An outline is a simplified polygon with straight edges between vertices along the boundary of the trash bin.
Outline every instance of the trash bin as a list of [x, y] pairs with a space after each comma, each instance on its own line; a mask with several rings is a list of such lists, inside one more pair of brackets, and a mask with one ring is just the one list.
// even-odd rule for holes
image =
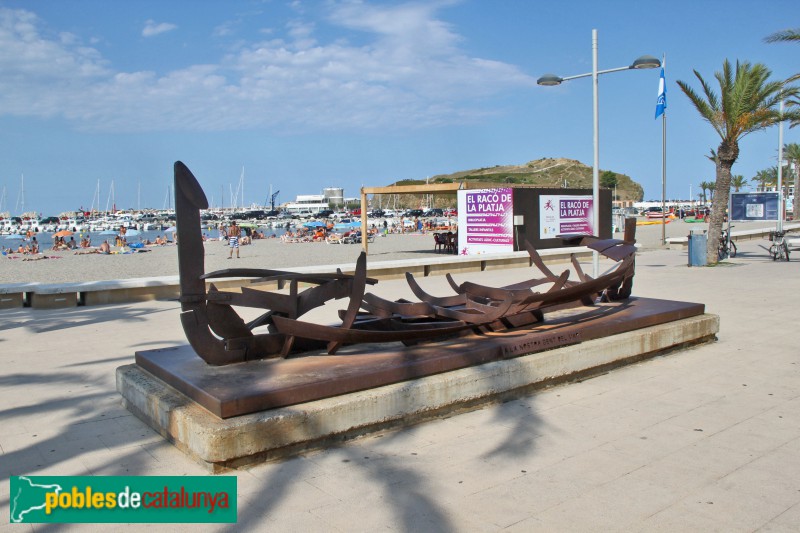
[[707, 264], [706, 254], [707, 246], [707, 237], [706, 230], [691, 230], [691, 231], [688, 237], [688, 266], [706, 266]]

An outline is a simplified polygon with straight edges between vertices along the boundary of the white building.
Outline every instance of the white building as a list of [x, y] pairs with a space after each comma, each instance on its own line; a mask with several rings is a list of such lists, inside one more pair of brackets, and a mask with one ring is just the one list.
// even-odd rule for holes
[[297, 195], [295, 202], [289, 202], [283, 205], [284, 211], [294, 214], [312, 214], [317, 213], [320, 211], [329, 209], [329, 205], [325, 196], [323, 195]]

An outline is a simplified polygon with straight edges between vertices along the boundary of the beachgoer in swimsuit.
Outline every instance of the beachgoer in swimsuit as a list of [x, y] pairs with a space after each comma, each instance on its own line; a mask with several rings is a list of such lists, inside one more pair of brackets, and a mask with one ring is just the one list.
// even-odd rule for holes
[[232, 258], [233, 252], [235, 248], [236, 251], [236, 257], [239, 258], [239, 239], [241, 235], [241, 230], [234, 220], [232, 221], [230, 227], [228, 228], [229, 246], [230, 250], [228, 259]]
[[110, 254], [110, 245], [109, 245], [107, 240], [105, 240], [99, 247], [99, 253], [106, 254]]

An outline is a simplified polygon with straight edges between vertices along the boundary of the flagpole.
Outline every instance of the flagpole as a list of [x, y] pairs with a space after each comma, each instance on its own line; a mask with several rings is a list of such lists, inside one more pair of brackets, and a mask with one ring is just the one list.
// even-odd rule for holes
[[[666, 189], [666, 113], [666, 98], [664, 108], [662, 115], [662, 198], [662, 246], [666, 244], [666, 222], [667, 224], [665, 207]], [[664, 53], [662, 61], [662, 73], [664, 73], [666, 57]], [[664, 79], [664, 94], [666, 94], [666, 82]]]
[[[662, 115], [662, 214], [666, 214], [665, 208], [666, 186], [666, 109]], [[666, 239], [665, 235], [666, 231], [666, 218], [662, 217], [662, 245], [666, 245]]]

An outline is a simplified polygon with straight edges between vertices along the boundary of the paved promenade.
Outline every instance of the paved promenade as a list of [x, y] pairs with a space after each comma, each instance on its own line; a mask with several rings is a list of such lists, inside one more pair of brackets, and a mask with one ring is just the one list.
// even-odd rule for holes
[[[800, 251], [787, 263], [777, 263], [767, 258], [766, 241], [742, 241], [737, 258], [715, 268], [687, 268], [686, 252], [657, 250], [638, 255], [634, 295], [704, 302], [708, 312], [722, 316], [718, 342], [623, 368], [583, 382], [554, 387], [525, 398], [408, 428], [356, 439], [340, 447], [238, 472], [239, 518], [238, 525], [147, 526], [148, 531], [474, 531], [800, 531], [800, 337], [796, 323], [800, 304]], [[115, 368], [132, 362], [134, 351], [184, 343], [176, 301], [163, 301], [54, 311], [28, 309], [0, 311], [0, 531], [50, 530], [49, 526], [9, 525], [9, 475], [202, 475], [206, 472], [120, 406], [115, 386]], [[526, 277], [524, 268], [469, 275], [480, 282], [502, 284]], [[446, 294], [443, 277], [424, 279], [428, 291]], [[57, 530], [108, 531], [108, 525], [77, 525]], [[387, 297], [399, 291], [399, 280], [378, 284]]]

